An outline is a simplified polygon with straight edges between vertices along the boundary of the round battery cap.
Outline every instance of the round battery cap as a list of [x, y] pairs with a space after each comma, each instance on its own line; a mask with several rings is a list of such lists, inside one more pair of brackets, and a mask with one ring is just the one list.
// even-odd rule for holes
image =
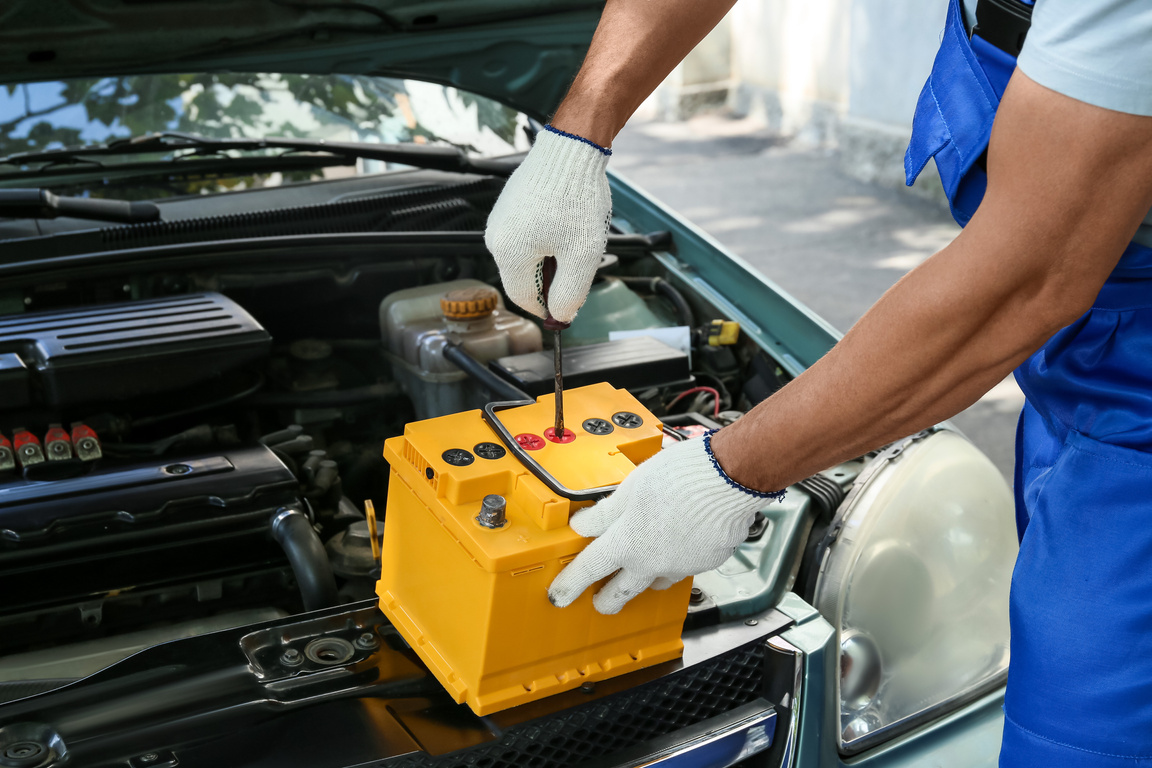
[[446, 450], [442, 454], [442, 459], [447, 463], [453, 466], [467, 466], [472, 464], [475, 460], [473, 454], [464, 449], [456, 448]]
[[482, 458], [489, 460], [496, 460], [502, 458], [506, 455], [506, 449], [502, 446], [498, 444], [490, 442], [483, 442], [474, 446], [473, 450], [475, 454]]
[[564, 428], [562, 436], [557, 436], [556, 432], [554, 427], [549, 427], [544, 430], [544, 437], [551, 442], [565, 444], [575, 441], [575, 435], [570, 429]]
[[634, 413], [622, 411], [614, 414], [612, 418], [613, 423], [620, 427], [628, 429], [632, 429], [640, 427], [643, 423], [643, 419], [638, 415]]
[[516, 441], [524, 450], [538, 450], [544, 447], [545, 443], [544, 439], [537, 435], [530, 433], [523, 433], [515, 436]]
[[583, 422], [582, 426], [585, 431], [594, 435], [607, 435], [614, 431], [614, 427], [611, 422], [604, 419], [596, 418], [589, 418]]

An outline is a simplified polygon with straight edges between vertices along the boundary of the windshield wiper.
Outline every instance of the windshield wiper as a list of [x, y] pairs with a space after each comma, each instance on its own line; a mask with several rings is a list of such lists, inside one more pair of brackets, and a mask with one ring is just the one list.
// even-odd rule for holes
[[135, 223], [156, 221], [160, 220], [160, 210], [154, 203], [145, 201], [127, 201], [108, 199], [69, 197], [58, 196], [45, 189], [9, 189], [0, 191], [0, 218], [26, 218], [51, 219], [63, 216], [121, 223]]
[[151, 153], [187, 149], [194, 151], [174, 157], [170, 162], [178, 162], [184, 158], [220, 153], [228, 150], [253, 151], [268, 149], [283, 149], [289, 152], [315, 152], [404, 164], [432, 170], [474, 173], [496, 176], [509, 176], [518, 164], [518, 159], [494, 159], [472, 158], [459, 148], [439, 145], [351, 143], [301, 139], [271, 138], [215, 138], [180, 132], [163, 132], [112, 141], [105, 144], [79, 148], [16, 153], [0, 158], [0, 165], [52, 164], [83, 161], [92, 157]]

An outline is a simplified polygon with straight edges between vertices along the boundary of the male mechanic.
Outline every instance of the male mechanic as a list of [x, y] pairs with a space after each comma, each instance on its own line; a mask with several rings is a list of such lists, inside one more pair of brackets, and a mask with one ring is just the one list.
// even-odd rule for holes
[[[916, 112], [906, 164], [910, 182], [934, 156], [955, 216], [966, 227], [954, 241], [894, 285], [822, 360], [735, 423], [701, 440], [682, 442], [641, 465], [610, 498], [572, 516], [572, 529], [597, 538], [552, 584], [549, 598], [563, 607], [604, 576], [615, 575], [593, 598], [599, 612], [613, 613], [646, 587], [661, 588], [721, 564], [744, 538], [755, 511], [790, 483], [944, 420], [970, 405], [1013, 370], [1027, 398], [1019, 429], [1016, 476], [1017, 522], [1022, 539], [1011, 592], [1011, 654], [1001, 766], [1152, 766], [1152, 247], [1152, 228], [1142, 225], [1152, 206], [1152, 3], [1120, 0], [1037, 0], [1022, 51], [980, 2], [980, 32], [973, 11], [952, 0], [940, 51]], [[611, 199], [605, 173], [613, 138], [642, 101], [733, 4], [734, 0], [608, 0], [586, 59], [562, 104], [502, 193], [489, 219], [486, 237], [511, 300], [543, 317], [537, 279], [544, 256], [558, 259], [548, 307], [559, 320], [571, 320], [584, 301], [606, 239]]]

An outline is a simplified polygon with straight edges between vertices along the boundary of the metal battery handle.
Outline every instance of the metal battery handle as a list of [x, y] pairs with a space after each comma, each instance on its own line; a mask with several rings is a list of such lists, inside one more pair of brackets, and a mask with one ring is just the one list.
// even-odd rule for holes
[[607, 496], [616, 489], [616, 485], [606, 486], [583, 490], [576, 490], [568, 488], [562, 484], [533, 458], [519, 443], [497, 416], [497, 412], [505, 409], [535, 404], [534, 399], [513, 401], [491, 402], [483, 408], [483, 418], [498, 436], [508, 449], [521, 463], [550, 489], [561, 497], [574, 501], [597, 501]]

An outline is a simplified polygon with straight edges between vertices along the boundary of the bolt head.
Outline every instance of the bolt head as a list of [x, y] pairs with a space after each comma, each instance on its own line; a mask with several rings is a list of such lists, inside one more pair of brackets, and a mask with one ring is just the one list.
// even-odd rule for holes
[[364, 632], [357, 637], [354, 643], [357, 647], [366, 650], [371, 650], [376, 648], [379, 644], [376, 635], [372, 632]]
[[496, 494], [491, 494], [484, 497], [482, 501], [481, 509], [476, 519], [479, 524], [484, 527], [494, 529], [503, 527], [507, 523], [506, 512], [507, 501], [503, 496]]

